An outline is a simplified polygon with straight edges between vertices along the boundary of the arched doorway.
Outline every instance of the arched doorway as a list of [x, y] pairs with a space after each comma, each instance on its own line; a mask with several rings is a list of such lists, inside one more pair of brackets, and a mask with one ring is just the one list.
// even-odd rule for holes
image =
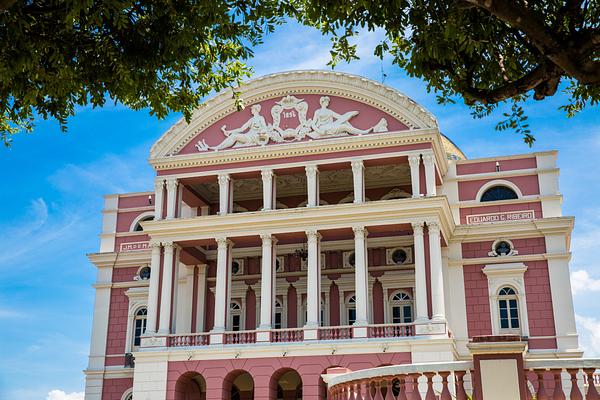
[[224, 389], [224, 400], [254, 400], [254, 382], [252, 376], [247, 372], [243, 370], [237, 370], [231, 372], [225, 377], [223, 391]]
[[271, 378], [270, 391], [270, 399], [275, 400], [301, 400], [303, 395], [303, 389], [302, 380], [298, 372], [293, 369], [286, 368], [276, 372]]
[[175, 400], [206, 400], [206, 383], [202, 375], [196, 372], [187, 372], [179, 377], [175, 386]]

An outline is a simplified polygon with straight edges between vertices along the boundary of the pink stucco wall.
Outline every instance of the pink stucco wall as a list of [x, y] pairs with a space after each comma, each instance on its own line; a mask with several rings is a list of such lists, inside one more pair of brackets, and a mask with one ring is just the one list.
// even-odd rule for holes
[[372, 292], [373, 312], [373, 322], [376, 324], [384, 324], [384, 299], [383, 288], [380, 282], [377, 279], [373, 284]]
[[[545, 241], [544, 237], [534, 237], [536, 238], [517, 239], [511, 240], [515, 248], [519, 253], [521, 255], [544, 254], [546, 251]], [[474, 258], [489, 257], [488, 254], [491, 250], [493, 241], [484, 241], [480, 242], [476, 242], [462, 243], [462, 254], [463, 258]], [[509, 258], [506, 262], [510, 262]]]
[[[358, 115], [354, 116], [350, 121], [352, 125], [360, 129], [367, 129], [377, 124], [381, 118], [386, 118], [389, 131], [407, 130], [406, 126], [386, 113], [369, 105], [350, 99], [334, 96], [330, 96], [330, 101], [329, 108], [339, 114], [343, 114], [350, 111], [359, 111]], [[178, 154], [183, 154], [198, 153], [195, 145], [199, 140], [203, 139], [208, 145], [213, 146], [222, 142], [225, 137], [221, 130], [221, 126], [226, 126], [229, 130], [240, 127], [252, 117], [251, 108], [250, 104], [243, 110], [229, 114], [201, 132], [182, 149]], [[307, 118], [311, 118], [316, 110], [320, 108], [319, 102], [321, 95], [311, 94], [301, 94], [296, 96], [304, 100], [308, 103], [308, 109]], [[276, 102], [280, 101], [282, 97], [278, 97], [255, 103], [261, 105], [262, 109], [260, 113], [265, 119], [268, 124], [272, 124], [273, 120], [270, 111]], [[299, 125], [298, 117], [287, 118], [282, 114], [280, 125], [281, 129], [294, 128]]]
[[535, 218], [538, 219], [543, 218], [541, 202], [526, 202], [514, 204], [493, 205], [461, 208], [460, 211], [460, 220], [461, 224], [467, 224], [467, 216], [472, 215], [498, 213], [503, 212], [522, 211], [533, 210]]
[[146, 207], [149, 205], [148, 198], [149, 194], [152, 200], [152, 204], [154, 204], [154, 192], [146, 192], [148, 193], [143, 193], [131, 196], [120, 196], [118, 201], [118, 205], [119, 209], [130, 208]]
[[225, 399], [223, 389], [225, 378], [235, 371], [246, 371], [252, 376], [254, 383], [254, 400], [270, 400], [271, 386], [271, 378], [283, 370], [296, 370], [301, 377], [303, 385], [303, 397], [309, 399], [324, 399], [323, 384], [320, 377], [328, 368], [337, 366], [347, 368], [351, 370], [359, 370], [393, 364], [406, 364], [411, 362], [411, 353], [389, 353], [290, 357], [272, 357], [245, 359], [186, 361], [169, 362], [168, 367], [167, 390], [166, 400], [176, 400], [175, 391], [179, 378], [190, 371], [194, 371], [202, 375], [206, 383], [206, 399]]
[[489, 304], [489, 298], [487, 278], [481, 271], [483, 265], [468, 265], [463, 267], [467, 321], [467, 328], [469, 337], [492, 334], [491, 319]]
[[[496, 160], [492, 161], [457, 163], [457, 175], [464, 175], [495, 172], [496, 170]], [[498, 162], [499, 162], [501, 171], [506, 171], [526, 169], [537, 168], [536, 157], [525, 157], [527, 158], [509, 159], [505, 160], [499, 159]]]
[[[547, 261], [534, 261], [525, 263], [528, 268], [524, 275], [530, 336], [555, 336], [555, 330], [552, 301]], [[556, 348], [556, 342], [544, 343], [546, 345], [554, 345], [549, 348]], [[542, 345], [542, 341], [535, 344]]]
[[134, 275], [135, 277], [139, 268], [137, 267], [127, 267], [125, 268], [113, 268], [112, 282], [124, 282], [133, 281]]
[[129, 304], [127, 296], [125, 294], [126, 288], [112, 288], [111, 291], [108, 324], [106, 354], [123, 354], [125, 349], [125, 345], [127, 325], [128, 310]]
[[115, 379], [104, 379], [103, 383], [102, 394], [102, 400], [120, 400], [125, 391], [133, 387], [133, 378], [117, 378]]
[[[521, 191], [523, 195], [535, 195], [539, 194], [539, 184], [537, 175], [526, 175], [528, 176], [507, 177], [503, 179], [511, 182], [517, 186]], [[493, 179], [487, 179], [483, 180], [467, 181], [458, 182], [459, 196], [459, 200], [462, 201], [475, 200], [477, 193], [482, 186]]]

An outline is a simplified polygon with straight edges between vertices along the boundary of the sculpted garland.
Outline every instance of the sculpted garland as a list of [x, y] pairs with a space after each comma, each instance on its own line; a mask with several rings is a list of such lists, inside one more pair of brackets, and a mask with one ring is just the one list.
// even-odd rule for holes
[[[229, 148], [236, 148], [260, 145], [264, 146], [270, 142], [279, 143], [302, 140], [306, 138], [317, 139], [350, 135], [360, 135], [372, 132], [379, 133], [388, 131], [388, 123], [384, 117], [374, 126], [364, 130], [354, 127], [349, 121], [360, 113], [356, 111], [350, 111], [340, 115], [329, 108], [330, 98], [326, 96], [320, 98], [320, 108], [315, 111], [312, 119], [307, 119], [308, 102], [290, 95], [284, 97], [271, 108], [272, 124], [268, 124], [261, 114], [262, 107], [258, 104], [253, 105], [251, 109], [252, 117], [238, 128], [228, 130], [226, 126], [222, 126], [221, 130], [226, 137], [221, 143], [215, 146], [208, 146], [204, 139], [197, 142], [196, 147], [200, 152], [213, 150], [217, 151]], [[284, 129], [280, 127], [281, 114], [294, 110], [297, 114], [299, 122], [297, 127]]]

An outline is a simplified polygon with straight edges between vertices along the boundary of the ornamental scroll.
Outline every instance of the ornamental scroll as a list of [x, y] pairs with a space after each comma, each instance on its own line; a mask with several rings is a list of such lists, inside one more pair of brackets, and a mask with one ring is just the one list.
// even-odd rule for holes
[[[262, 108], [260, 104], [256, 104], [251, 107], [252, 117], [238, 128], [228, 130], [226, 126], [222, 126], [221, 130], [226, 137], [221, 143], [215, 146], [209, 146], [203, 139], [197, 142], [196, 147], [200, 152], [209, 151], [217, 151], [229, 148], [249, 147], [258, 145], [264, 146], [270, 142], [279, 143], [297, 141], [307, 138], [316, 139], [353, 135], [360, 135], [372, 132], [379, 133], [388, 131], [388, 124], [386, 118], [381, 118], [377, 124], [365, 130], [354, 127], [349, 120], [360, 113], [356, 111], [350, 111], [343, 114], [339, 114], [329, 108], [330, 99], [327, 95], [320, 98], [321, 107], [314, 112], [312, 119], [307, 119], [308, 103], [303, 99], [289, 95], [284, 97], [273, 105], [270, 111], [273, 123], [269, 125], [261, 114]], [[298, 125], [294, 128], [281, 128], [281, 116], [286, 113], [298, 118]]]

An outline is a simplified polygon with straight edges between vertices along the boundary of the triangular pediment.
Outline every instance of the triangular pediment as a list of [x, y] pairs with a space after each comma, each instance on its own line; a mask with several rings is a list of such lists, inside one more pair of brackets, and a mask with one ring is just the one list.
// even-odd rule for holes
[[241, 112], [237, 110], [230, 92], [224, 92], [209, 100], [195, 112], [189, 124], [182, 120], [177, 123], [158, 140], [151, 149], [151, 158], [231, 151], [239, 148], [281, 145], [292, 142], [310, 141], [347, 136], [359, 136], [416, 129], [437, 128], [437, 122], [431, 114], [416, 103], [396, 90], [370, 80], [349, 74], [321, 71], [294, 71], [265, 76], [248, 82], [241, 89], [243, 99], [246, 106]]

